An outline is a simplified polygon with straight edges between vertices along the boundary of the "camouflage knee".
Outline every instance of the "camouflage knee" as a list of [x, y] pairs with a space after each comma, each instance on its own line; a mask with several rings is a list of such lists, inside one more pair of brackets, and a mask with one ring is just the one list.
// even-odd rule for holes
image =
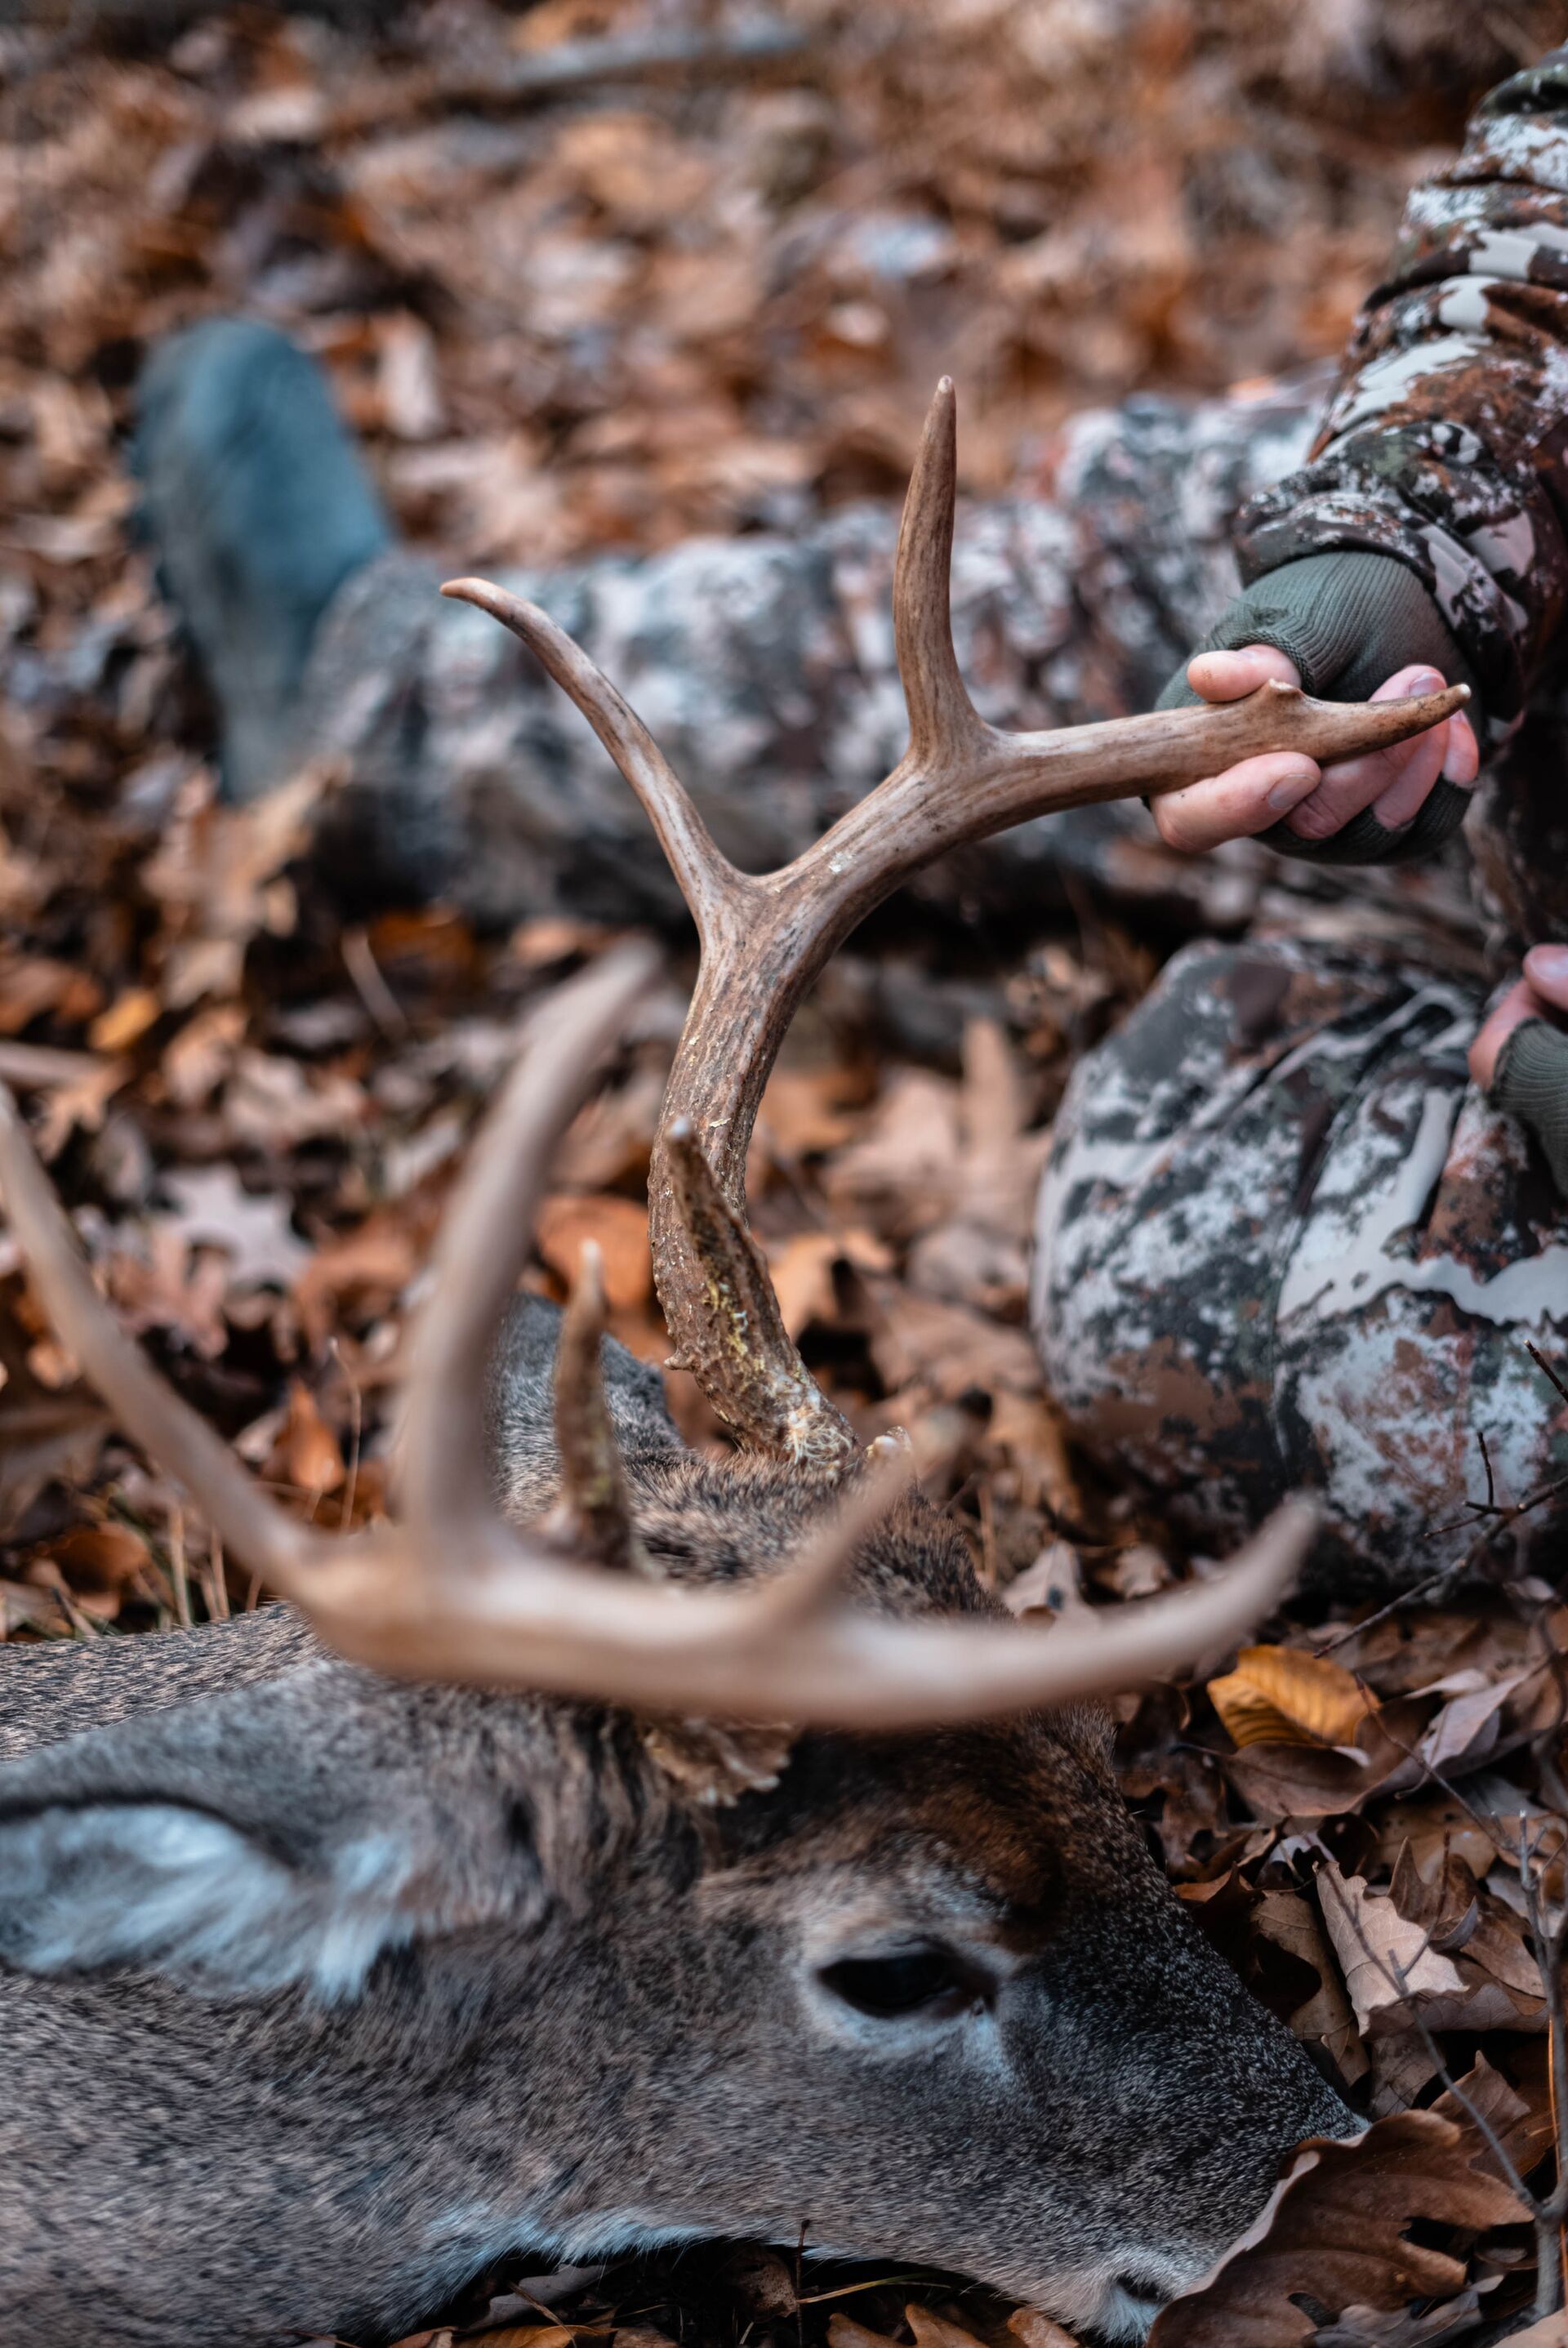
[[[1568, 1228], [1544, 1170], [1520, 1135], [1470, 1086], [1463, 1057], [1481, 1010], [1480, 988], [1378, 961], [1284, 940], [1185, 951], [1120, 1033], [1080, 1065], [1068, 1091], [1039, 1208], [1034, 1323], [1050, 1383], [1087, 1450], [1154, 1495], [1195, 1540], [1227, 1542], [1293, 1488], [1322, 1495], [1332, 1533], [1324, 1562], [1377, 1589], [1411, 1584], [1463, 1554], [1470, 1535], [1452, 1521], [1485, 1484], [1482, 1437], [1499, 1481], [1515, 1497], [1568, 1467], [1568, 1416], [1526, 1346], [1568, 1354]], [[1529, 1521], [1528, 1540], [1548, 1542], [1563, 1518], [1548, 1508]]]

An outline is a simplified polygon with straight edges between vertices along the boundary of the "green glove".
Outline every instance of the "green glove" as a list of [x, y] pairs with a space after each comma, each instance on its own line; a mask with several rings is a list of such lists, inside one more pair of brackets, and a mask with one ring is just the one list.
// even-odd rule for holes
[[[1449, 683], [1475, 684], [1468, 664], [1430, 596], [1409, 567], [1390, 557], [1350, 549], [1305, 557], [1258, 579], [1233, 602], [1194, 651], [1233, 650], [1253, 643], [1274, 645], [1294, 661], [1306, 691], [1323, 699], [1364, 702], [1398, 669], [1418, 663], [1436, 668]], [[1264, 844], [1299, 858], [1334, 865], [1408, 861], [1432, 854], [1456, 832], [1470, 803], [1470, 792], [1439, 777], [1412, 821], [1393, 830], [1384, 828], [1368, 807], [1327, 839], [1303, 839], [1283, 820], [1258, 835]], [[1199, 705], [1202, 697], [1187, 685], [1185, 662], [1161, 695], [1159, 707]]]
[[1539, 1141], [1560, 1194], [1568, 1200], [1568, 1033], [1545, 1020], [1535, 1017], [1525, 1020], [1508, 1035], [1500, 1053], [1487, 1097], [1493, 1107], [1517, 1118]]

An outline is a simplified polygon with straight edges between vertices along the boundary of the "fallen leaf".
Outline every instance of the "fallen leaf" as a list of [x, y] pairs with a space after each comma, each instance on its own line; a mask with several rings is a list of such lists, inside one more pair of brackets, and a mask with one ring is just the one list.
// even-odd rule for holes
[[606, 1298], [612, 1307], [627, 1310], [646, 1303], [653, 1291], [646, 1210], [635, 1202], [610, 1194], [553, 1194], [544, 1199], [537, 1217], [536, 1243], [540, 1256], [569, 1288], [574, 1279], [583, 1241], [593, 1240], [601, 1249]]
[[1024, 2348], [1079, 2348], [1076, 2337], [1057, 2322], [1032, 2308], [1017, 2309], [1008, 2320], [1007, 2329], [1024, 2343]]
[[94, 1050], [112, 1054], [123, 1052], [150, 1028], [160, 1015], [162, 1007], [156, 992], [144, 986], [126, 990], [88, 1025], [88, 1041]]
[[846, 1070], [836, 1063], [820, 1069], [776, 1068], [768, 1082], [758, 1114], [758, 1128], [769, 1146], [793, 1159], [800, 1159], [840, 1148], [856, 1134], [856, 1122], [845, 1114]]
[[414, 1234], [401, 1217], [383, 1213], [370, 1218], [356, 1231], [325, 1242], [307, 1260], [294, 1280], [293, 1292], [306, 1334], [316, 1347], [323, 1345], [346, 1303], [373, 1302], [387, 1307], [411, 1281], [421, 1255]]
[[303, 1491], [319, 1495], [338, 1490], [345, 1482], [346, 1474], [337, 1437], [323, 1418], [315, 1400], [303, 1382], [295, 1378], [290, 1385], [287, 1416], [283, 1437], [283, 1466], [287, 1480]]
[[161, 1187], [176, 1203], [171, 1221], [187, 1245], [222, 1248], [230, 1258], [230, 1278], [235, 1284], [273, 1283], [287, 1287], [297, 1275], [309, 1252], [293, 1231], [289, 1203], [276, 1195], [257, 1195], [244, 1189], [232, 1166], [222, 1165], [185, 1171], [166, 1171], [160, 1178]]
[[1264, 1645], [1242, 1650], [1234, 1672], [1208, 1683], [1208, 1695], [1238, 1751], [1259, 1743], [1337, 1746], [1351, 1745], [1372, 1705], [1353, 1675], [1332, 1662], [1293, 1648]]
[[150, 1560], [145, 1541], [127, 1526], [107, 1523], [76, 1528], [51, 1541], [48, 1554], [65, 1573], [74, 1589], [101, 1593], [118, 1591], [146, 1570]]
[[1451, 2298], [1465, 2282], [1463, 2263], [1443, 2251], [1406, 2239], [1406, 2230], [1418, 2219], [1469, 2230], [1519, 2223], [1527, 2214], [1511, 2191], [1475, 2166], [1480, 2141], [1475, 2132], [1432, 2112], [1406, 2112], [1384, 2118], [1350, 2141], [1313, 2140], [1298, 2151], [1291, 2170], [1253, 2226], [1205, 2281], [1171, 2302], [1154, 2322], [1150, 2348], [1293, 2348], [1311, 2338], [1317, 2322], [1294, 2301], [1299, 2294], [1336, 2317], [1353, 2303], [1390, 2310], [1416, 2298]]
[[1417, 2013], [1430, 2030], [1534, 2029], [1543, 2024], [1542, 1990], [1538, 1971], [1523, 1948], [1499, 1932], [1493, 1962], [1483, 1967], [1474, 1960], [1473, 1937], [1462, 1959], [1439, 1952], [1422, 1926], [1402, 1917], [1391, 1895], [1377, 1893], [1363, 1877], [1345, 1876], [1327, 1859], [1317, 1873], [1320, 1907], [1363, 2032], [1400, 2032]]
[[769, 1270], [788, 1333], [794, 1338], [814, 1319], [831, 1322], [838, 1312], [833, 1267], [842, 1262], [862, 1272], [886, 1272], [892, 1262], [888, 1250], [868, 1231], [852, 1230], [842, 1232], [805, 1232], [767, 1245]]
[[91, 1481], [112, 1422], [96, 1400], [49, 1397], [0, 1408], [0, 1538], [11, 1537], [46, 1485], [55, 1481], [78, 1488]]
[[1311, 1969], [1318, 1982], [1315, 1992], [1284, 2017], [1294, 2034], [1304, 2042], [1322, 2046], [1346, 2088], [1365, 2076], [1369, 2064], [1318, 1912], [1302, 1893], [1270, 1889], [1260, 1893], [1251, 1921], [1257, 1935], [1277, 1945]]

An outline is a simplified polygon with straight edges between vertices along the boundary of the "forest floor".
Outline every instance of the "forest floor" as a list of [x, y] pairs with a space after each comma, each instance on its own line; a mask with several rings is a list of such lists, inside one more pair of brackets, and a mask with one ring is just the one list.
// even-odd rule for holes
[[[438, 0], [383, 10], [61, 9], [0, 31], [0, 1056], [121, 1319], [271, 1488], [324, 1523], [362, 1524], [384, 1505], [388, 1413], [422, 1265], [469, 1135], [527, 1017], [609, 934], [562, 920], [481, 937], [438, 906], [346, 922], [313, 868], [297, 795], [237, 811], [214, 801], [211, 713], [137, 543], [123, 443], [138, 366], [160, 334], [218, 309], [270, 317], [323, 358], [405, 534], [474, 568], [801, 521], [848, 498], [901, 492], [936, 375], [962, 371], [965, 489], [982, 497], [1039, 476], [1062, 418], [1142, 386], [1204, 392], [1335, 355], [1384, 258], [1408, 187], [1454, 145], [1473, 96], [1564, 30], [1552, 5], [1301, 6], [1264, 0], [784, 0], [764, 18], [723, 5]], [[1358, 1628], [1300, 1618], [1221, 1688], [1162, 1688], [1122, 1706], [1123, 1780], [1180, 1892], [1242, 1973], [1370, 2117], [1433, 2103], [1460, 2074], [1521, 2172], [1551, 2174], [1550, 1999], [1532, 1899], [1559, 1893], [1562, 1608], [1511, 1578], [1507, 1521], [1477, 1516], [1482, 1590]], [[1136, 1598], [1186, 1570], [1130, 1505], [1086, 1480], [1057, 1429], [1023, 1323], [1032, 1189], [1071, 1064], [1149, 985], [1168, 943], [1108, 916], [1018, 942], [901, 936], [903, 1028], [872, 1019], [863, 949], [841, 958], [803, 1014], [762, 1109], [749, 1191], [791, 1332], [859, 1428], [907, 1425], [953, 1461], [945, 1499], [985, 1578], [1023, 1607]], [[0, 1633], [18, 1639], [116, 1637], [254, 1604], [257, 1593], [118, 1431], [49, 1331], [0, 1225]], [[616, 2268], [562, 2303], [537, 2278], [503, 2273], [452, 2322], [530, 2348], [629, 2336], [857, 2348], [899, 2328], [907, 2290], [744, 2247]], [[615, 1333], [650, 1360], [668, 1350], [650, 1282], [644, 1190], [655, 1117], [694, 963], [678, 938], [606, 1089], [569, 1136], [528, 1278], [559, 1297], [585, 1236], [603, 1246]], [[1530, 2298], [1534, 2228], [1449, 2232], [1442, 2289], [1340, 2323], [1329, 2245], [1307, 2304], [1219, 2299], [1185, 2339], [1404, 2343], [1481, 2339]], [[1006, 2336], [1007, 2309], [939, 2278], [919, 2291], [918, 2348]], [[694, 1440], [718, 1435], [690, 1382], [671, 1379], [673, 1406]], [[1011, 2334], [1040, 2348], [1067, 2337], [1025, 2310]]]

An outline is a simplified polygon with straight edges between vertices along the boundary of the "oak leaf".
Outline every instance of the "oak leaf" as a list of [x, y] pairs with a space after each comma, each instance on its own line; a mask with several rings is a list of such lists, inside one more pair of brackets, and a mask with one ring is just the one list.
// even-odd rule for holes
[[1338, 2317], [1353, 2305], [1387, 2311], [1416, 2298], [1451, 2299], [1464, 2284], [1464, 2266], [1447, 2252], [1406, 2239], [1406, 2230], [1418, 2219], [1472, 2230], [1522, 2222], [1528, 2214], [1510, 2188], [1474, 2165], [1480, 2147], [1476, 2133], [1431, 2111], [1394, 2114], [1351, 2140], [1309, 2140], [1251, 2229], [1204, 2282], [1169, 2304], [1154, 2323], [1149, 2348], [1295, 2348], [1316, 2330], [1315, 2319], [1295, 2302], [1299, 2294]]

